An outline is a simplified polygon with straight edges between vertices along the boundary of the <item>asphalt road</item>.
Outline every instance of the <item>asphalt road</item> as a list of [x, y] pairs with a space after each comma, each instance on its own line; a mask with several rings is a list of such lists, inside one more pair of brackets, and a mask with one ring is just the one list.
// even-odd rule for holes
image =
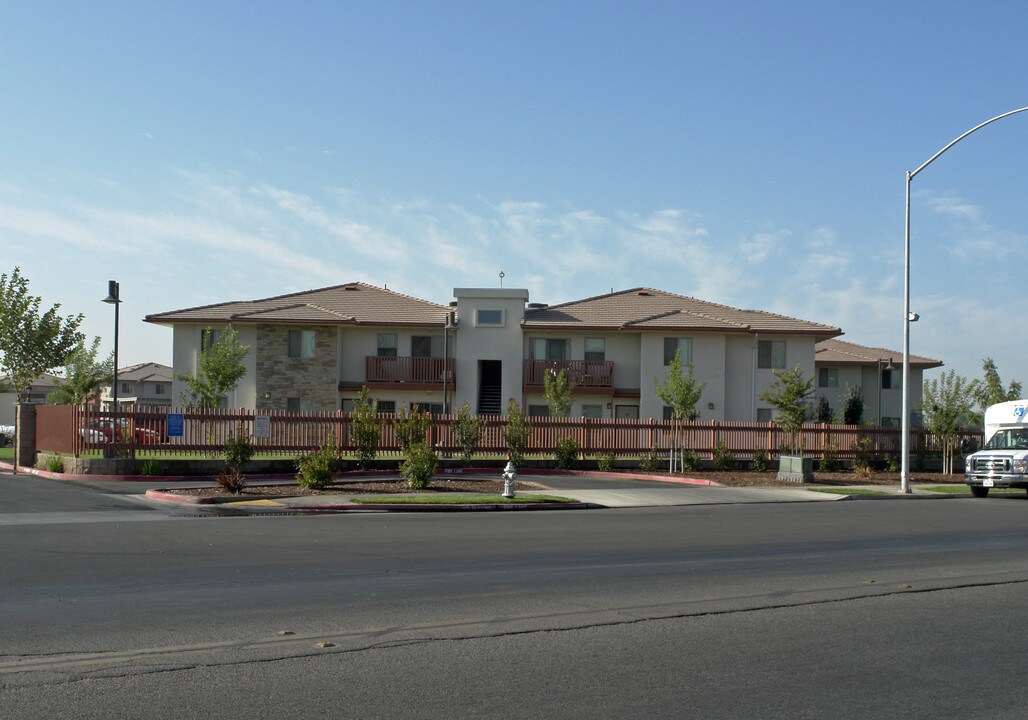
[[[91, 487], [0, 477], [0, 718], [271, 717], [1023, 717], [1026, 647], [1018, 611], [1028, 599], [1028, 500], [1022, 496], [981, 500], [898, 500], [660, 508], [538, 513], [238, 517], [178, 517]], [[41, 513], [61, 513], [58, 520], [4, 522]]]

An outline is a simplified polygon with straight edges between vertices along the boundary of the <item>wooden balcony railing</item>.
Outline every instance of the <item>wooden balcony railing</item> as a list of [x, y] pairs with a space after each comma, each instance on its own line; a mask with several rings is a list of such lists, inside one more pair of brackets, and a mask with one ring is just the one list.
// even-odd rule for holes
[[565, 369], [569, 378], [575, 383], [575, 390], [581, 392], [596, 392], [613, 391], [614, 385], [613, 381], [614, 365], [613, 361], [543, 360], [526, 360], [524, 364], [524, 387], [526, 392], [541, 392], [544, 387], [544, 378], [546, 373], [559, 371]]
[[365, 382], [369, 388], [394, 387], [401, 384], [408, 389], [443, 389], [444, 378], [450, 389], [455, 389], [454, 362], [452, 358], [447, 359], [430, 357], [392, 357], [366, 356]]

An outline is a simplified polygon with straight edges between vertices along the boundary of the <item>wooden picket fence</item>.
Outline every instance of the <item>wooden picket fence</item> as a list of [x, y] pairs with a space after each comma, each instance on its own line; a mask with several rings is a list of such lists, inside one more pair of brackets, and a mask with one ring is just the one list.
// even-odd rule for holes
[[[37, 449], [78, 455], [98, 449], [133, 456], [141, 450], [154, 455], [220, 454], [229, 435], [252, 437], [258, 455], [302, 455], [332, 440], [344, 455], [356, 454], [351, 442], [352, 414], [347, 412], [309, 412], [226, 410], [203, 411], [139, 407], [114, 413], [83, 406], [38, 405], [36, 412]], [[527, 453], [551, 455], [560, 439], [573, 437], [583, 457], [612, 454], [619, 457], [640, 457], [654, 452], [665, 455], [675, 449], [693, 451], [700, 459], [710, 459], [719, 445], [739, 459], [749, 459], [762, 450], [770, 458], [778, 457], [787, 441], [786, 433], [775, 423], [702, 421], [674, 424], [671, 420], [532, 417]], [[900, 453], [900, 428], [893, 428], [809, 423], [801, 431], [804, 456], [821, 459], [828, 448], [840, 459], [854, 458], [861, 451], [880, 458]], [[506, 455], [506, 417], [485, 415], [485, 427], [475, 454], [485, 456]], [[424, 439], [441, 454], [460, 454], [451, 429], [456, 416], [434, 415]], [[911, 429], [911, 454], [931, 456], [941, 453], [942, 440], [922, 429]], [[383, 414], [378, 449], [385, 454], [399, 452], [392, 414]], [[961, 431], [959, 441], [962, 449], [978, 449], [983, 437], [979, 429]]]

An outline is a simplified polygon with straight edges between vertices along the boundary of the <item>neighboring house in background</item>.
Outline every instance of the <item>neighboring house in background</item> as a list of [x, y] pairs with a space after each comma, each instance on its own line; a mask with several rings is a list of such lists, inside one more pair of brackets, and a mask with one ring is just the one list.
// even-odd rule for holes
[[[881, 348], [867, 347], [835, 339], [829, 339], [817, 343], [815, 358], [817, 373], [815, 381], [816, 398], [825, 397], [841, 423], [846, 399], [850, 388], [860, 388], [863, 399], [863, 421], [887, 427], [900, 427], [902, 417], [903, 357], [902, 352]], [[921, 423], [921, 404], [924, 370], [943, 366], [941, 361], [925, 357], [911, 355], [909, 360], [911, 381], [908, 400], [911, 413], [911, 424], [918, 427]]]
[[[174, 405], [172, 392], [173, 372], [171, 367], [157, 363], [149, 362], [118, 369], [118, 406], [123, 407], [130, 405], [149, 406], [169, 406]], [[110, 410], [113, 399], [110, 385], [101, 389], [100, 401], [102, 410]]]
[[[9, 392], [0, 392], [0, 425], [13, 425], [15, 416], [15, 406], [18, 402], [17, 394], [10, 387], [10, 375], [0, 376], [0, 387], [12, 390]], [[51, 375], [44, 375], [31, 384], [27, 402], [37, 404], [45, 404], [47, 395], [55, 390], [57, 386], [57, 378]]]
[[[510, 397], [537, 414], [544, 413], [543, 372], [565, 367], [577, 384], [571, 415], [592, 417], [663, 418], [666, 410], [654, 391], [654, 378], [663, 381], [676, 349], [706, 387], [697, 409], [703, 419], [734, 420], [770, 419], [771, 410], [757, 399], [773, 383], [773, 370], [799, 366], [810, 376], [815, 370], [815, 343], [842, 334], [839, 328], [760, 311], [742, 310], [657, 290], [638, 288], [553, 306], [530, 302], [525, 289], [457, 288], [449, 307], [359, 282], [254, 301], [232, 302], [150, 315], [145, 321], [173, 328], [174, 375], [195, 373], [200, 351], [230, 324], [238, 332], [240, 342], [253, 348], [243, 360], [248, 373], [225, 403], [232, 407], [299, 411], [349, 409], [360, 388], [365, 385], [385, 413], [413, 404], [436, 413], [468, 402], [475, 413], [502, 414]], [[176, 405], [185, 385], [175, 379], [172, 394]]]

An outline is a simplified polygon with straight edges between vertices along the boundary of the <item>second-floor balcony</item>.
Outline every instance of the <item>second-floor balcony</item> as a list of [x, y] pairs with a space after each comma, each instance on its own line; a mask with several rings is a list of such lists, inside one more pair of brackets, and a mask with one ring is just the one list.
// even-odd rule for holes
[[581, 393], [612, 393], [614, 389], [614, 363], [610, 361], [562, 360], [525, 360], [524, 365], [524, 388], [526, 392], [543, 392], [546, 374], [566, 370], [568, 378], [574, 383], [574, 391]]
[[454, 362], [452, 358], [446, 359], [434, 357], [396, 357], [366, 356], [365, 383], [368, 387], [381, 389], [394, 388], [400, 385], [407, 389], [418, 390], [442, 390], [445, 383], [451, 389], [455, 389]]

